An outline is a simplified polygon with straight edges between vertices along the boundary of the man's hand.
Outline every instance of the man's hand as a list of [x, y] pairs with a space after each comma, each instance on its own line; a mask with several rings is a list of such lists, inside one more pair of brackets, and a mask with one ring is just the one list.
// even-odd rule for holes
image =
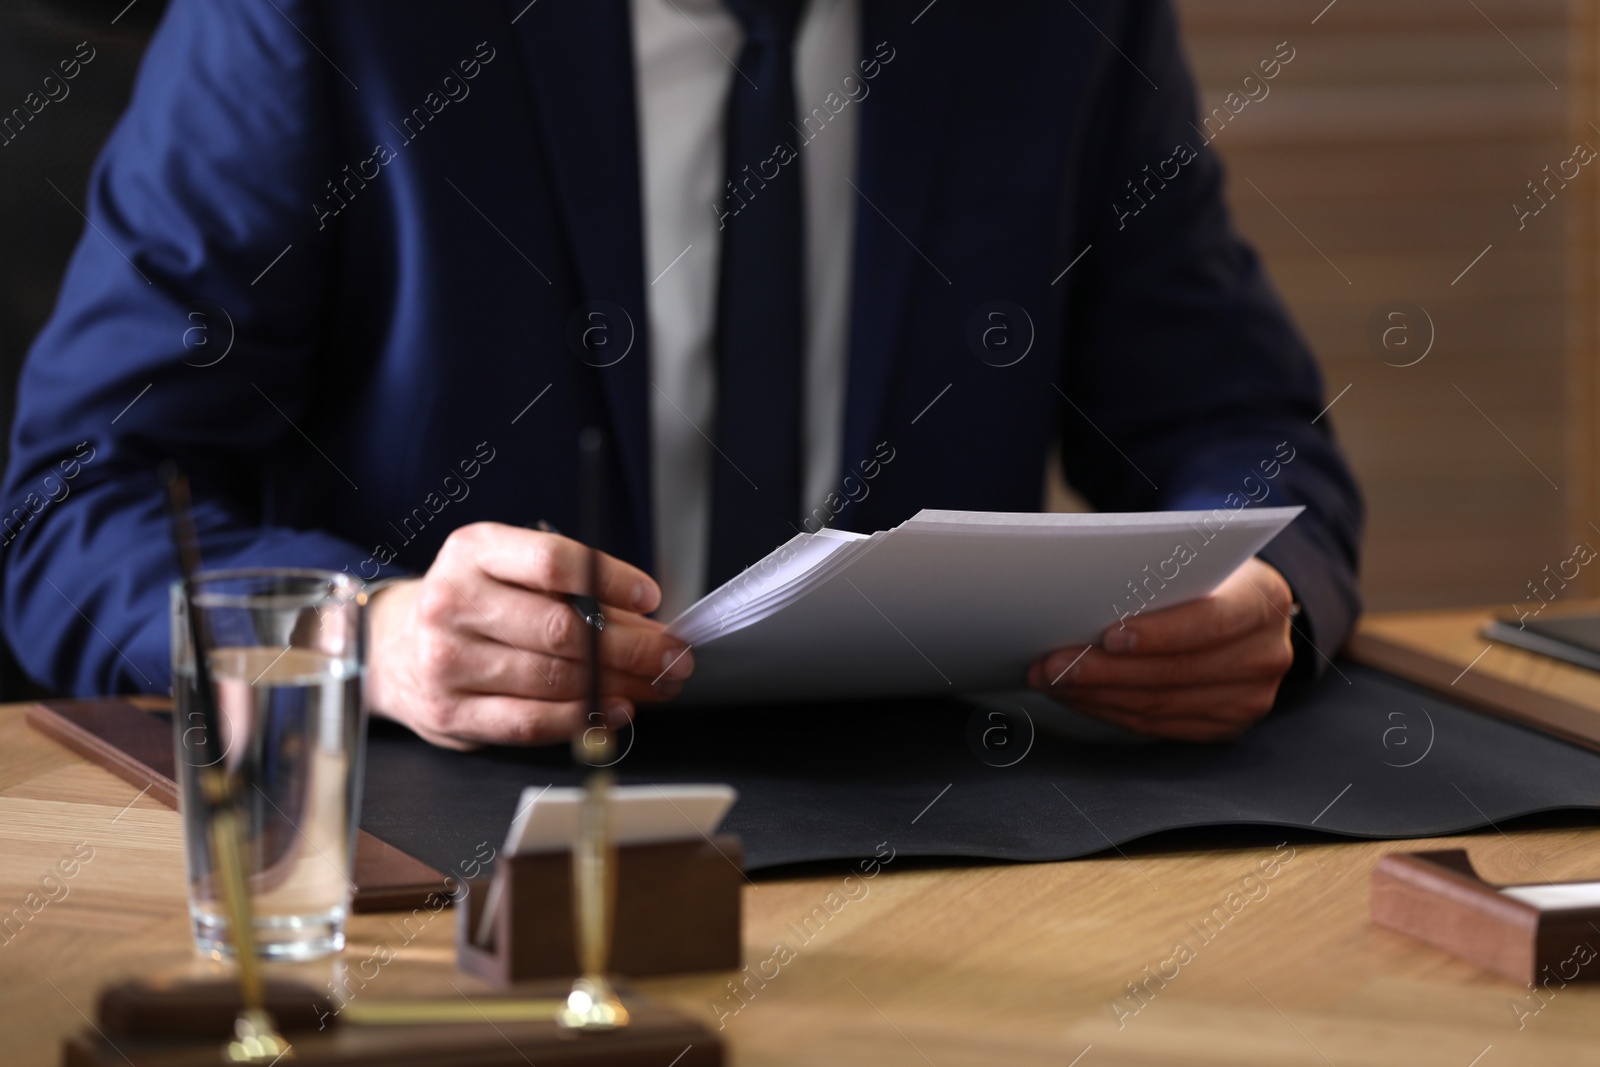
[[1235, 737], [1271, 709], [1280, 683], [1293, 662], [1290, 624], [1291, 590], [1279, 571], [1253, 557], [1236, 570], [1215, 592], [1202, 600], [1129, 618], [1106, 629], [1098, 646], [1065, 648], [1052, 653], [1031, 666], [1028, 683], [1073, 708], [1153, 737], [1194, 741], [1219, 741]]
[[[367, 695], [373, 710], [405, 724], [435, 745], [463, 749], [486, 743], [535, 744], [567, 739], [584, 726], [588, 627], [564, 596], [586, 590], [586, 549], [563, 536], [492, 523], [476, 523], [453, 531], [423, 578], [395, 583], [376, 594], [371, 609]], [[607, 621], [599, 643], [606, 714], [618, 725], [630, 718], [635, 702], [662, 700], [677, 694], [693, 668], [693, 658], [682, 643], [664, 635], [664, 625], [643, 616], [660, 605], [660, 589], [647, 574], [612, 557], [600, 556], [598, 597]]]

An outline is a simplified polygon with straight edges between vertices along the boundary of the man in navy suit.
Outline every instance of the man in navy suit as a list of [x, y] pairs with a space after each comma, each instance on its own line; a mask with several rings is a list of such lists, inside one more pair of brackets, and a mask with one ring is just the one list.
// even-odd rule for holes
[[581, 588], [579, 546], [531, 526], [577, 527], [576, 439], [591, 424], [607, 430], [604, 688], [616, 716], [676, 693], [694, 660], [651, 615], [668, 616], [802, 528], [885, 529], [924, 508], [1036, 511], [1053, 447], [1071, 484], [1103, 511], [1305, 504], [1305, 514], [1205, 601], [1128, 616], [1091, 649], [1058, 649], [1025, 679], [1070, 704], [1158, 737], [1230, 737], [1320, 671], [1355, 619], [1360, 496], [1328, 432], [1320, 377], [1248, 248], [1232, 233], [1168, 2], [904, 0], [463, 0], [456, 3], [176, 0], [151, 45], [129, 108], [97, 164], [83, 209], [89, 224], [23, 376], [5, 499], [5, 629], [23, 664], [45, 683], [77, 693], [167, 689], [166, 589], [177, 570], [155, 466], [170, 456], [190, 472], [207, 565], [319, 566], [386, 583], [374, 596], [368, 691], [374, 707], [441, 745], [544, 741], [568, 735], [580, 720], [582, 623], [561, 596]]

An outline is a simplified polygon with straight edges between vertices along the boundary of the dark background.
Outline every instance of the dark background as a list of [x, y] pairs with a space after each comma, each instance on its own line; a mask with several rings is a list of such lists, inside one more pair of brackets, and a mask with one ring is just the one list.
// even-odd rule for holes
[[[96, 155], [126, 103], [137, 64], [167, 2], [164, 0], [6, 0], [0, 15], [0, 118], [22, 105], [29, 92], [41, 92], [42, 81], [85, 40], [97, 54], [70, 83], [68, 95], [37, 113], [18, 136], [0, 147], [0, 464], [8, 456], [18, 372], [29, 344], [47, 319], [69, 257], [85, 224], [78, 211], [50, 186], [52, 182], [81, 209], [84, 205], [87, 180]], [[20, 672], [5, 645], [0, 641], [0, 701], [38, 695], [39, 689]]]

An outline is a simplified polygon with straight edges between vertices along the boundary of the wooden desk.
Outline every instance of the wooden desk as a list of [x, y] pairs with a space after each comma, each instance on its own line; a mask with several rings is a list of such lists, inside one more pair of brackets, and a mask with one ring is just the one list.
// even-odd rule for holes
[[[1486, 876], [1508, 881], [1600, 876], [1600, 830], [1564, 828], [1410, 842], [1300, 843], [1272, 879], [1250, 882], [1231, 915], [1228, 895], [1274, 851], [1268, 846], [1184, 852], [1131, 848], [1123, 855], [1054, 864], [917, 869], [902, 860], [869, 882], [845, 884], [839, 875], [764, 881], [746, 889], [746, 955], [751, 975], [743, 1007], [728, 991], [729, 974], [645, 982], [645, 990], [726, 1028], [734, 1063], [784, 1065], [1115, 1065], [1197, 1063], [1222, 1065], [1435, 1064], [1463, 1067], [1600, 1062], [1600, 986], [1558, 988], [1543, 1006], [1522, 988], [1367, 923], [1367, 884], [1374, 862], [1388, 850], [1455, 843], [1469, 848]], [[61, 897], [0, 943], [0, 1062], [28, 1067], [55, 1063], [60, 1036], [82, 1026], [104, 978], [152, 970], [208, 971], [189, 951], [178, 816], [25, 727], [19, 707], [0, 707], [0, 917], [42, 888], [42, 876], [81, 841], [95, 849]], [[482, 987], [453, 970], [452, 914], [357, 916], [343, 960], [293, 968], [318, 987], [332, 982], [369, 1000], [411, 992], [471, 995]], [[380, 944], [397, 954], [386, 966], [372, 962]], [[1129, 999], [1127, 983], [1145, 984], [1144, 1002]], [[1177, 943], [1190, 945], [1191, 959], [1174, 959]], [[892, 848], [897, 827], [882, 828]], [[793, 956], [773, 953], [782, 940]]]
[[[1364, 618], [1345, 651], [1352, 658], [1515, 720], [1527, 722], [1591, 748], [1600, 749], [1600, 673], [1482, 637], [1481, 633], [1498, 607], [1386, 614]], [[1600, 600], [1562, 602], [1539, 615], [1600, 612]]]

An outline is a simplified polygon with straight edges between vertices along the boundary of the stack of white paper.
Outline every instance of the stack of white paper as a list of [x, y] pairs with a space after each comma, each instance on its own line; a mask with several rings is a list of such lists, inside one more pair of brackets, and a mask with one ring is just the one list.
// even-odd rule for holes
[[[706, 838], [713, 834], [738, 796], [735, 790], [726, 784], [613, 786], [610, 790], [610, 837], [613, 844], [624, 845]], [[577, 839], [577, 827], [585, 790], [577, 787], [532, 786], [524, 790], [503, 849], [509, 855], [569, 850]]]
[[1062, 514], [923, 511], [898, 527], [867, 536], [830, 530], [798, 535], [674, 619], [668, 631], [692, 646], [697, 666], [681, 698], [688, 702], [785, 701], [958, 692], [1023, 686], [1028, 665], [1051, 649], [1092, 642], [1118, 621], [1204, 597], [1304, 509], [1293, 507], [1183, 512]]

